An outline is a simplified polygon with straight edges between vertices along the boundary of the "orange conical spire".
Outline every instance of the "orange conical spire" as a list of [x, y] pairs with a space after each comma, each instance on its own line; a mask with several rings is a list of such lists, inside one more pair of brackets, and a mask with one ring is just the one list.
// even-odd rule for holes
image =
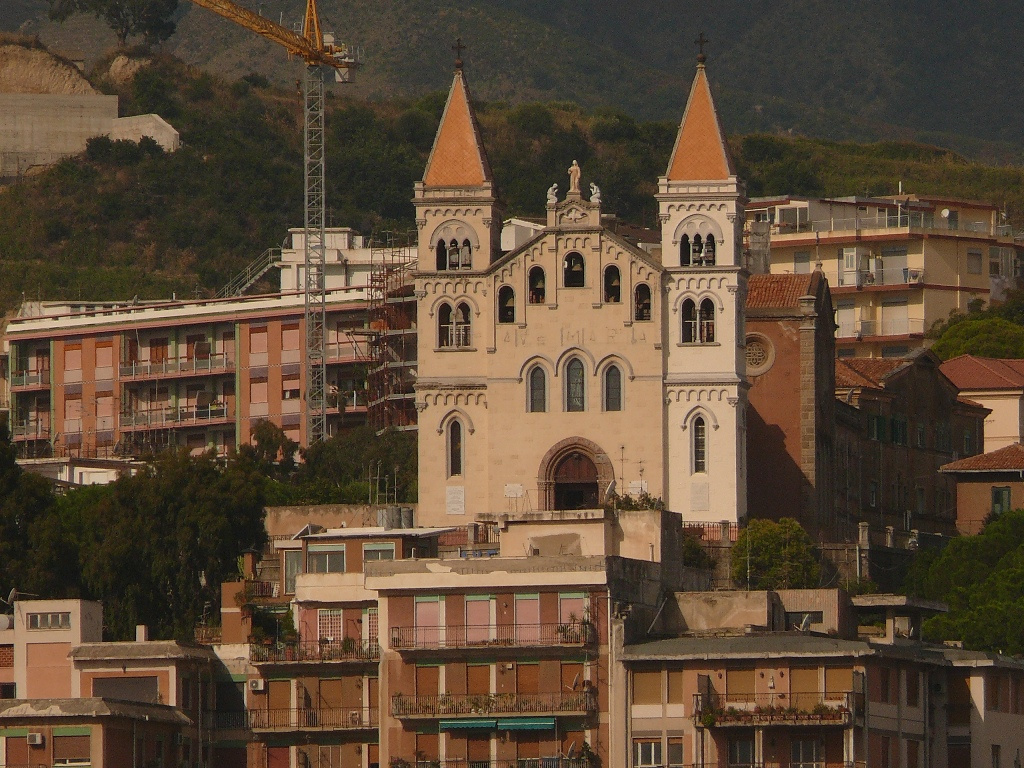
[[713, 100], [705, 70], [703, 51], [698, 58], [697, 70], [669, 164], [666, 176], [669, 181], [724, 180], [735, 174]]
[[492, 180], [491, 173], [476, 120], [470, 104], [469, 94], [461, 66], [457, 66], [453, 82], [436, 137], [426, 166], [423, 181], [427, 187], [465, 187], [480, 186]]

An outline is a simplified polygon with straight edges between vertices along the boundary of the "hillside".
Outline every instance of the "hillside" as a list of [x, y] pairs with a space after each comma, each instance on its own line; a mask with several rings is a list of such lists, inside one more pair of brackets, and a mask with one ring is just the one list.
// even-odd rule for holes
[[[96, 86], [120, 94], [122, 115], [158, 112], [180, 131], [184, 147], [168, 156], [155, 147], [97, 141], [83, 157], [71, 159], [0, 192], [0, 309], [14, 307], [22, 298], [113, 299], [210, 295], [264, 249], [279, 244], [289, 227], [301, 225], [301, 118], [294, 90], [269, 89], [259, 76], [229, 83], [167, 57], [161, 57], [123, 86], [98, 78]], [[511, 214], [542, 215], [547, 186], [563, 177], [573, 158], [584, 167], [584, 188], [592, 180], [603, 190], [606, 209], [633, 223], [656, 226], [655, 181], [665, 168], [676, 130], [675, 122], [640, 122], [622, 115], [588, 112], [572, 105], [532, 104], [518, 106], [481, 102], [477, 109], [497, 183]], [[755, 134], [731, 138], [736, 162], [752, 196], [788, 193], [826, 195], [894, 192], [900, 180], [907, 191], [978, 198], [1003, 204], [1015, 226], [1024, 227], [1024, 171], [1018, 168], [988, 167], [936, 147], [898, 142], [865, 145]], [[413, 228], [412, 186], [422, 173], [444, 102], [444, 92], [434, 92], [417, 101], [369, 101], [333, 95], [328, 98], [328, 222], [366, 232]]]
[[[458, 34], [471, 46], [466, 57], [479, 97], [492, 101], [574, 101], [589, 109], [612, 108], [642, 119], [670, 119], [681, 109], [696, 52], [691, 42], [702, 29], [711, 38], [711, 74], [726, 124], [736, 132], [793, 133], [831, 139], [925, 141], [1000, 163], [1024, 157], [1024, 124], [1018, 118], [1024, 104], [1024, 60], [1019, 55], [1013, 0], [938, 3], [913, 0], [896, 5], [882, 0], [842, 3], [812, 0], [724, 0], [712, 4], [696, 0], [637, 0], [631, 3], [590, 0], [584, 13], [576, 0], [478, 0], [458, 4], [445, 0], [320, 0], [325, 27], [360, 48], [364, 65], [350, 91], [356, 96], [373, 99], [416, 98], [444, 86], [452, 57], [449, 46]], [[212, 73], [231, 78], [258, 71], [279, 85], [293, 84], [299, 69], [274, 46], [182, 0], [176, 33], [165, 50]], [[76, 17], [61, 27], [45, 19], [47, 0], [7, 0], [15, 5], [0, 25], [33, 33], [70, 56], [95, 61], [114, 39], [92, 18]], [[266, 16], [289, 25], [300, 19], [302, 4], [296, 0], [242, 0]]]

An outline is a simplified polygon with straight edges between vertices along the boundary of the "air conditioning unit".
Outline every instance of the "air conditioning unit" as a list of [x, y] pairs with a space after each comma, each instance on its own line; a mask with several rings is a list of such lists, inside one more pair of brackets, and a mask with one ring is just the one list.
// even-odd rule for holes
[[27, 744], [30, 746], [36, 746], [38, 747], [44, 745], [44, 737], [42, 733], [33, 733], [29, 732], [27, 736]]
[[249, 680], [249, 687], [250, 691], [255, 692], [263, 692], [265, 689], [265, 680], [261, 678], [257, 678]]

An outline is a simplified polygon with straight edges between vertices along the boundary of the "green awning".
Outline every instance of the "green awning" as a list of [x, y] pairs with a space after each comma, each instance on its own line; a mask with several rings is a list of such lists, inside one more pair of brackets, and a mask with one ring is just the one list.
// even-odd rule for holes
[[497, 724], [497, 720], [491, 719], [465, 718], [463, 719], [456, 719], [440, 720], [439, 725], [439, 730], [443, 731], [477, 729], [495, 730]]
[[498, 719], [497, 724], [498, 730], [553, 730], [555, 727], [555, 718], [528, 718], [514, 718]]

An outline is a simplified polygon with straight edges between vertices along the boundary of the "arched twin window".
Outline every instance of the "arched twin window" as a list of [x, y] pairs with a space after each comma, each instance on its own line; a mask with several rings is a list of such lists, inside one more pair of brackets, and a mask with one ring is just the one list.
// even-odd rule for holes
[[709, 298], [701, 301], [699, 306], [691, 299], [685, 300], [682, 305], [682, 327], [681, 339], [682, 343], [713, 343], [715, 339], [715, 310], [713, 301]]
[[585, 369], [582, 361], [577, 358], [573, 358], [567, 363], [565, 371], [565, 394], [566, 412], [582, 412], [586, 409], [585, 376]]
[[514, 290], [509, 286], [503, 286], [499, 289], [498, 296], [498, 323], [506, 324], [515, 322], [515, 301]]
[[543, 268], [536, 266], [529, 271], [529, 295], [528, 299], [530, 304], [543, 304], [545, 301], [545, 277]]
[[603, 396], [603, 405], [605, 411], [621, 411], [623, 408], [622, 385], [622, 373], [619, 367], [615, 365], [611, 365], [605, 370], [603, 378], [604, 389]]
[[715, 266], [717, 245], [714, 235], [709, 233], [702, 237], [700, 234], [694, 235], [692, 242], [688, 235], [683, 235], [680, 240], [680, 266], [686, 267], [691, 266]]
[[621, 299], [621, 279], [618, 267], [612, 265], [606, 268], [604, 274], [604, 284], [603, 301], [606, 303], [620, 303]]
[[566, 255], [563, 265], [564, 273], [563, 285], [568, 288], [585, 287], [585, 267], [583, 255], [575, 251]]
[[464, 455], [463, 434], [463, 427], [461, 421], [454, 419], [449, 424], [447, 430], [447, 451], [448, 477], [463, 475], [463, 459]]
[[529, 412], [545, 412], [547, 409], [547, 389], [546, 374], [543, 368], [539, 366], [536, 366], [531, 369], [527, 379], [528, 393], [528, 399], [527, 406]]
[[455, 348], [471, 347], [471, 311], [468, 304], [461, 302], [454, 308], [448, 304], [442, 304], [438, 311], [438, 347], [443, 348]]
[[468, 239], [464, 239], [461, 246], [458, 240], [454, 238], [446, 242], [443, 238], [438, 241], [435, 249], [436, 253], [436, 267], [438, 271], [443, 271], [465, 269], [472, 269], [472, 245]]
[[636, 286], [634, 293], [634, 321], [650, 321], [652, 314], [651, 291], [648, 285], [641, 283]]
[[708, 456], [707, 445], [707, 430], [706, 423], [703, 417], [699, 416], [693, 420], [691, 429], [692, 435], [692, 469], [693, 473], [706, 473]]

